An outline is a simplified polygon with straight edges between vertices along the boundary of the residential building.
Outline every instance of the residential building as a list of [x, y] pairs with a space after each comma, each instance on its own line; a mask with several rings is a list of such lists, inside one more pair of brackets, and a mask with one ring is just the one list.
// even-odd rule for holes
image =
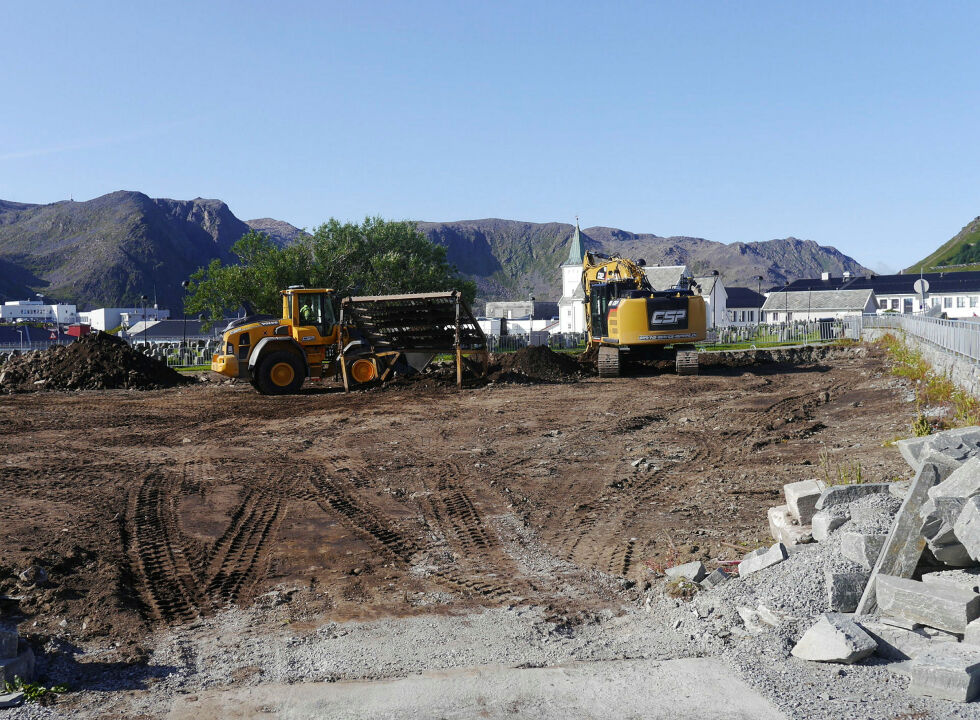
[[706, 324], [709, 329], [727, 325], [727, 292], [719, 274], [704, 276], [695, 276], [694, 281], [701, 287], [701, 294], [704, 299], [706, 308]]
[[837, 318], [874, 313], [877, 307], [874, 291], [869, 289], [857, 290], [783, 290], [769, 292], [761, 309], [764, 322], [804, 321]]
[[506, 319], [527, 317], [533, 313], [534, 319], [543, 318], [550, 319], [558, 316], [558, 302], [523, 300], [521, 301], [487, 301], [484, 315], [489, 318], [502, 318]]
[[161, 309], [154, 307], [131, 307], [127, 308], [100, 308], [95, 310], [79, 313], [79, 318], [82, 323], [89, 324], [93, 330], [98, 330], [102, 331], [109, 330], [122, 326], [127, 327], [141, 320], [167, 320], [170, 316], [170, 311], [166, 309]]
[[79, 317], [75, 305], [67, 304], [46, 304], [41, 300], [25, 300], [21, 301], [6, 301], [0, 308], [0, 322], [56, 322], [62, 324], [78, 323]]
[[749, 326], [758, 324], [761, 320], [761, 310], [766, 298], [760, 293], [745, 287], [731, 287], [726, 289], [727, 300], [726, 305], [727, 325], [732, 326]]

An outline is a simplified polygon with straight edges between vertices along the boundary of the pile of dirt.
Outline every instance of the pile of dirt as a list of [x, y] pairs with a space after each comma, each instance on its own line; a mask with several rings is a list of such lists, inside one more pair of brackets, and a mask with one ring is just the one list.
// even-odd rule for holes
[[0, 368], [0, 391], [9, 393], [45, 390], [117, 389], [121, 388], [146, 390], [171, 387], [192, 381], [169, 367], [165, 363], [136, 351], [124, 341], [110, 334], [96, 333], [65, 346], [57, 345], [43, 351], [33, 351], [20, 356], [11, 356]]
[[495, 354], [491, 356], [487, 376], [490, 381], [497, 382], [572, 382], [586, 374], [586, 366], [579, 362], [575, 356], [555, 352], [544, 346], [531, 346], [512, 353]]

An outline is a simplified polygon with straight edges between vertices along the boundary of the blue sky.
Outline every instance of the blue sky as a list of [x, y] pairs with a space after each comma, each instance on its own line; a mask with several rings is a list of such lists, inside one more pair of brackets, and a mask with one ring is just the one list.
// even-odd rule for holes
[[0, 112], [0, 198], [29, 202], [89, 199], [117, 189], [139, 190], [155, 197], [221, 197], [242, 219], [271, 216], [308, 228], [332, 217], [453, 220], [489, 217], [604, 225], [663, 235], [693, 235], [727, 243], [795, 236], [834, 246], [877, 270], [902, 268], [935, 248], [980, 213], [980, 3], [828, 2], [671, 3], [461, 2], [320, 2], [6, 3], [0, 65], [4, 68]]

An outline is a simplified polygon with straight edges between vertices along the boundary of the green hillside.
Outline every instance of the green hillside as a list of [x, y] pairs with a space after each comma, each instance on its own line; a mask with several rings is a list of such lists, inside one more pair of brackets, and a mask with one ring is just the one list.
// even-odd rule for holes
[[906, 269], [905, 273], [918, 273], [921, 267], [925, 272], [933, 271], [938, 268], [946, 268], [950, 271], [980, 270], [980, 217], [977, 217], [956, 235], [927, 257]]

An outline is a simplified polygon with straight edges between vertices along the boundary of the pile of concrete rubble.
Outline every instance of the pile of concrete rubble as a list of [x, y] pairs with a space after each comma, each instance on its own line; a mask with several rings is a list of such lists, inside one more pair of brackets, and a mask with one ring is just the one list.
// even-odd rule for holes
[[708, 574], [700, 561], [668, 569], [669, 581], [698, 591], [691, 602], [698, 617], [711, 624], [717, 638], [780, 636], [793, 656], [809, 661], [849, 664], [886, 663], [889, 670], [910, 679], [909, 694], [967, 702], [980, 695], [980, 427], [970, 427], [896, 443], [915, 473], [911, 481], [830, 485], [816, 479], [784, 485], [785, 504], [769, 510], [769, 526], [776, 544], [750, 552], [728, 570], [723, 566]]

